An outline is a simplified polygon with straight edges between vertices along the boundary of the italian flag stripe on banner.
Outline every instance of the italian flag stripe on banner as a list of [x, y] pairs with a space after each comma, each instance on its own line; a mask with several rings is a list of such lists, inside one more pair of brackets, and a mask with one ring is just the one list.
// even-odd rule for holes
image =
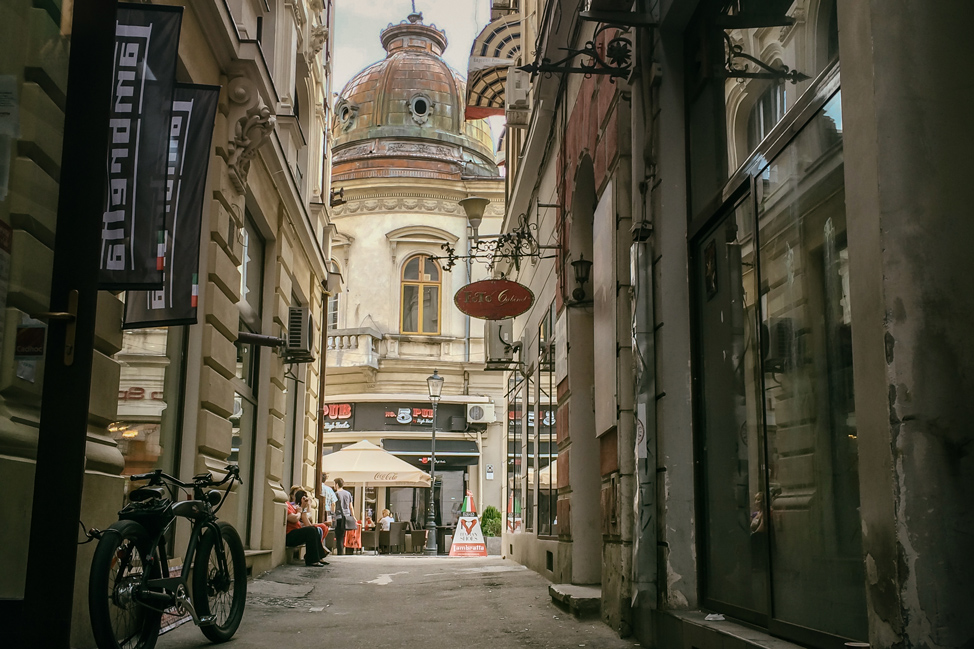
[[198, 274], [193, 272], [192, 280], [191, 306], [195, 308], [198, 304]]
[[165, 264], [166, 243], [165, 245], [166, 234], [165, 231], [159, 231], [157, 241], [156, 266], [156, 270], [164, 270]]

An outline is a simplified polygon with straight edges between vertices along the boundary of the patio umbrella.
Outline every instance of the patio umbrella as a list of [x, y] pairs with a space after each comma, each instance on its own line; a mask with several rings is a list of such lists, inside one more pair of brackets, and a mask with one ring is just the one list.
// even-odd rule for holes
[[347, 485], [362, 485], [362, 495], [359, 499], [362, 515], [360, 520], [364, 521], [364, 495], [366, 486], [383, 487], [413, 487], [428, 488], [430, 484], [430, 475], [416, 468], [368, 441], [363, 440], [323, 457], [321, 466], [322, 471], [330, 476], [342, 478]]

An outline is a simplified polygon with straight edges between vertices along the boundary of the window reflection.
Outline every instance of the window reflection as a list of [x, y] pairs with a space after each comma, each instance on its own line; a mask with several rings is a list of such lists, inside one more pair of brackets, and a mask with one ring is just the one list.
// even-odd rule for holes
[[175, 447], [180, 415], [185, 361], [184, 349], [186, 326], [124, 330], [122, 349], [116, 356], [120, 369], [117, 418], [108, 428], [125, 460], [123, 475], [143, 473], [156, 468], [172, 471], [176, 467]]
[[768, 521], [766, 507], [761, 422], [759, 354], [757, 324], [757, 274], [753, 230], [747, 224], [753, 220], [749, 195], [699, 244], [696, 264], [697, 308], [701, 329], [697, 354], [702, 393], [703, 462], [705, 470], [706, 514], [706, 592], [710, 599], [730, 603], [762, 617], [768, 614], [767, 583]]
[[557, 388], [555, 376], [555, 305], [552, 302], [539, 328], [538, 397], [538, 414], [535, 418], [537, 483], [538, 497], [538, 535], [553, 536], [557, 534], [557, 448], [555, 432], [555, 416], [557, 408]]
[[729, 214], [695, 243], [695, 299], [699, 330], [696, 359], [701, 400], [698, 413], [705, 492], [705, 600], [714, 607], [788, 635], [788, 630], [800, 627], [843, 638], [861, 639], [867, 637], [859, 508], [857, 435], [853, 383], [849, 255], [846, 232], [840, 97], [837, 93], [764, 170], [759, 171], [752, 186], [756, 195], [745, 195]]
[[686, 80], [691, 168], [691, 212], [694, 216], [711, 201], [726, 182], [745, 162], [821, 72], [838, 57], [838, 37], [835, 0], [824, 0], [811, 8], [788, 0], [770, 0], [766, 2], [744, 2], [740, 0], [710, 0], [701, 3], [685, 39]]
[[525, 386], [525, 382], [519, 375], [515, 374], [509, 379], [508, 416], [508, 428], [507, 432], [508, 446], [507, 479], [507, 521], [506, 528], [509, 533], [518, 533], [523, 531], [523, 521], [522, 510], [523, 504], [524, 460], [523, 437], [523, 393]]
[[[763, 315], [762, 329], [766, 332], [764, 374], [770, 506], [773, 522], [772, 569], [776, 618], [856, 639], [866, 636], [858, 481], [858, 455], [852, 372], [851, 318], [849, 296], [849, 265], [844, 198], [841, 120], [835, 117], [841, 100], [837, 94], [770, 166], [775, 181], [767, 181], [758, 208]], [[804, 592], [801, 603], [791, 593]]]

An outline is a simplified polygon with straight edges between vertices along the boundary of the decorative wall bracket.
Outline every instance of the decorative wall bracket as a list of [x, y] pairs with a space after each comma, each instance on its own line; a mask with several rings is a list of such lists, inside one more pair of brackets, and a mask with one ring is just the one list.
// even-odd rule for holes
[[[725, 50], [726, 58], [723, 72], [728, 78], [749, 79], [780, 79], [789, 81], [793, 84], [810, 79], [810, 77], [783, 64], [776, 68], [743, 51], [743, 46], [734, 43], [728, 33], [722, 32], [725, 42]], [[757, 66], [761, 71], [751, 71], [747, 62], [741, 67], [734, 62], [741, 59], [750, 62]]]
[[264, 143], [276, 125], [276, 118], [270, 109], [263, 103], [256, 84], [246, 73], [250, 70], [244, 69], [244, 74], [232, 78], [228, 85], [227, 94], [229, 101], [229, 109], [228, 122], [233, 131], [228, 134], [226, 150], [226, 161], [231, 180], [238, 192], [244, 192], [251, 162], [260, 146]]
[[[540, 63], [533, 63], [517, 68], [532, 74], [542, 73], [549, 76], [553, 73], [579, 73], [587, 75], [607, 75], [611, 79], [628, 77], [631, 73], [633, 48], [631, 39], [624, 26], [606, 24], [599, 27], [593, 36], [581, 49], [561, 48], [569, 54], [564, 58], [554, 62], [544, 57]], [[623, 30], [623, 33], [615, 36], [606, 43], [604, 56], [597, 44], [598, 36], [607, 29]], [[578, 63], [573, 65], [573, 60], [579, 57], [584, 57]]]
[[557, 258], [557, 254], [544, 254], [548, 250], [556, 251], [561, 248], [556, 245], [541, 245], [533, 233], [537, 230], [537, 224], [529, 223], [526, 215], [522, 214], [518, 219], [518, 227], [510, 232], [504, 234], [473, 238], [467, 255], [456, 255], [456, 249], [452, 243], [445, 243], [440, 246], [446, 251], [446, 255], [432, 258], [438, 261], [445, 261], [443, 271], [451, 271], [458, 261], [467, 259], [483, 263], [492, 271], [498, 260], [509, 260], [514, 266], [515, 270], [520, 270], [522, 261], [526, 258], [537, 260]]
[[327, 40], [328, 39], [329, 31], [327, 27], [323, 25], [317, 25], [311, 29], [310, 46], [310, 50], [314, 56], [322, 51]]

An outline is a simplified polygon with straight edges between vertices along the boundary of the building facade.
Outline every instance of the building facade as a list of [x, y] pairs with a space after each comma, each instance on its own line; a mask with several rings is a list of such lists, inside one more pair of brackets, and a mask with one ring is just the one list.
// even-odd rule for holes
[[[971, 7], [904, 3], [893, 13], [873, 3], [820, 0], [769, 2], [537, 2], [494, 3], [494, 23], [520, 16], [522, 52], [538, 47], [513, 63], [527, 67], [528, 100], [511, 90], [526, 78], [509, 69], [506, 84], [508, 192], [503, 232], [515, 228], [522, 213], [561, 249], [561, 257], [511, 274], [538, 294], [537, 307], [515, 321], [524, 389], [511, 393], [509, 440], [519, 455], [509, 467], [508, 529], [504, 541], [518, 560], [558, 583], [601, 586], [602, 618], [620, 632], [657, 647], [765, 646], [772, 636], [784, 646], [961, 647], [972, 643], [974, 629], [966, 618], [974, 563], [965, 549], [972, 530], [969, 404], [972, 339], [963, 326], [974, 305], [962, 285], [962, 251], [974, 236], [969, 220], [958, 218], [969, 199], [964, 149], [972, 127], [956, 109], [970, 91], [951, 86], [949, 101], [933, 100], [946, 80], [931, 61], [970, 57], [957, 23]], [[553, 410], [555, 433], [537, 426]], [[727, 618], [719, 623], [703, 619], [711, 611]]]
[[[75, 385], [77, 391], [91, 387], [84, 454], [84, 486], [80, 519], [85, 527], [107, 528], [125, 502], [129, 475], [157, 468], [185, 480], [207, 470], [219, 476], [229, 462], [239, 464], [242, 478], [219, 514], [238, 529], [248, 553], [248, 569], [257, 575], [284, 561], [285, 502], [290, 484], [314, 484], [325, 307], [331, 241], [328, 124], [334, 6], [331, 0], [283, 1], [266, 3], [220, 2], [165, 3], [182, 8], [175, 81], [220, 87], [220, 97], [210, 150], [201, 230], [197, 325], [122, 330], [124, 293], [98, 292], [91, 376]], [[115, 3], [81, 2], [37, 10], [28, 1], [4, 4], [0, 78], [19, 106], [19, 130], [4, 131], [2, 220], [11, 231], [9, 277], [3, 277], [7, 320], [43, 326], [43, 320], [29, 317], [51, 309], [52, 258], [57, 269], [58, 171], [61, 163], [103, 168], [105, 158], [61, 160], [61, 137], [67, 143], [75, 134], [63, 125], [76, 88], [67, 77], [74, 34], [88, 35], [91, 16], [113, 15]], [[11, 336], [5, 336], [3, 410], [0, 422], [0, 482], [9, 498], [4, 506], [0, 590], [8, 612], [31, 608], [31, 510], [31, 502], [52, 494], [34, 486], [43, 406], [64, 396], [50, 393], [43, 369], [56, 358], [20, 359]], [[72, 592], [71, 646], [92, 646], [87, 611], [87, 579], [94, 543], [79, 548]], [[293, 331], [292, 308], [305, 307], [308, 349], [302, 362], [288, 364], [277, 348], [237, 342], [243, 331], [280, 339]], [[188, 531], [177, 526], [175, 547], [182, 551]], [[60, 522], [73, 544], [74, 516]], [[57, 353], [52, 333], [46, 356]], [[89, 182], [106, 185], [93, 170]], [[37, 475], [45, 474], [38, 458]]]
[[[463, 286], [487, 276], [483, 265], [460, 259], [454, 267], [445, 256], [448, 245], [462, 255], [469, 248], [470, 232], [461, 200], [476, 195], [490, 200], [479, 233], [496, 234], [504, 209], [503, 178], [499, 175], [487, 122], [463, 120], [465, 80], [440, 57], [448, 45], [447, 34], [414, 13], [400, 23], [389, 25], [379, 36], [388, 56], [353, 76], [337, 98], [332, 126], [333, 190], [343, 203], [333, 209], [335, 231], [331, 260], [345, 281], [331, 297], [327, 336], [327, 380], [324, 401], [330, 412], [324, 419], [323, 452], [327, 454], [364, 438], [418, 467], [430, 469], [432, 411], [426, 379], [436, 370], [445, 380], [436, 425], [437, 523], [453, 525], [467, 489], [480, 507], [501, 505], [503, 376], [484, 371], [484, 322], [464, 315], [454, 306], [452, 297]], [[425, 521], [427, 490], [403, 489], [371, 491], [365, 496], [369, 509], [390, 508], [399, 520]]]

